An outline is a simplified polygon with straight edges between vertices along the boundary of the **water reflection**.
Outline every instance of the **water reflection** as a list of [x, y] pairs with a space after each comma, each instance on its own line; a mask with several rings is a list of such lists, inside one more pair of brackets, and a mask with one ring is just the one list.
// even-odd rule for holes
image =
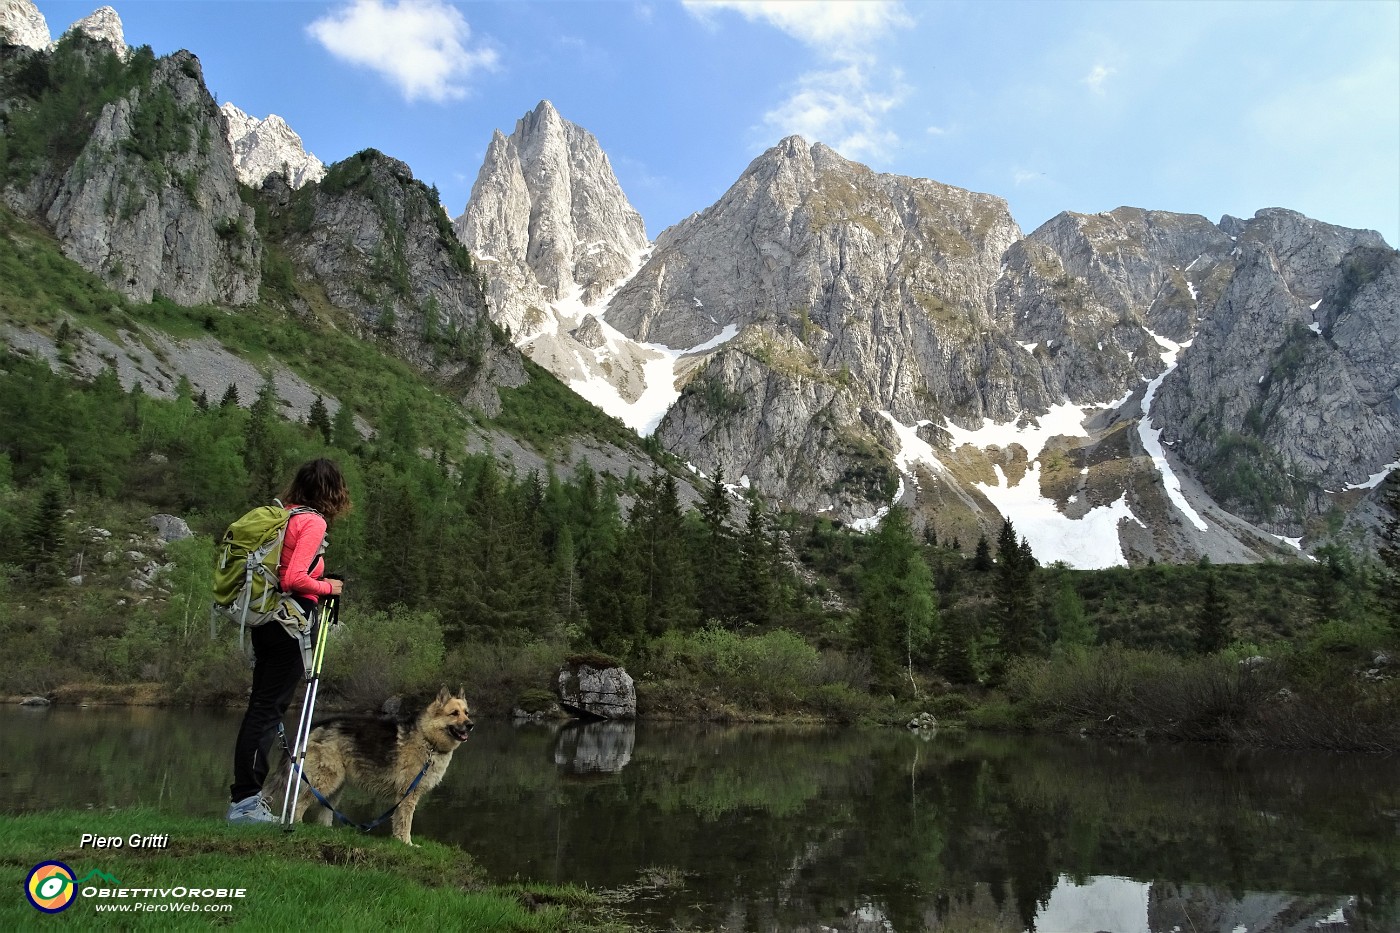
[[564, 772], [579, 775], [620, 772], [631, 760], [635, 742], [636, 727], [633, 721], [602, 720], [583, 722], [574, 721], [564, 725], [557, 731], [553, 753], [554, 761]]
[[[923, 742], [898, 730], [787, 729], [602, 724], [560, 730], [481, 723], [415, 819], [415, 833], [462, 845], [495, 876], [631, 889], [641, 918], [663, 929], [785, 931], [1138, 931], [1372, 931], [1400, 929], [1400, 787], [1395, 760], [1369, 757], [947, 735]], [[215, 817], [220, 809], [237, 714], [57, 710], [36, 714], [0, 711], [0, 775], [3, 809], [146, 804]]]

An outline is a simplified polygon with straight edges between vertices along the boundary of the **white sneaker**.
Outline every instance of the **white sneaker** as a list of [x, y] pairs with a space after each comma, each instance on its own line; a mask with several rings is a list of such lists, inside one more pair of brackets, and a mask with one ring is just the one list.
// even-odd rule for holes
[[254, 794], [240, 801], [230, 804], [227, 813], [227, 820], [232, 823], [278, 823], [278, 818], [272, 814], [261, 794]]

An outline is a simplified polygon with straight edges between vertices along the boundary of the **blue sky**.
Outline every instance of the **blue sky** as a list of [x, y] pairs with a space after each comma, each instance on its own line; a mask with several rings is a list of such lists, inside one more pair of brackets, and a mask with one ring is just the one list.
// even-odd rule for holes
[[[787, 134], [800, 133], [880, 171], [923, 177], [1004, 197], [1026, 233], [1062, 210], [1093, 212], [1126, 205], [1199, 214], [1249, 216], [1262, 207], [1288, 207], [1333, 224], [1379, 230], [1392, 246], [1400, 245], [1400, 0], [1093, 2], [766, 2], [345, 0], [293, 2], [242, 0], [113, 0], [131, 44], [150, 44], [159, 55], [186, 47], [200, 56], [211, 91], [254, 115], [281, 114], [320, 158], [330, 163], [371, 145], [407, 162], [419, 178], [438, 186], [450, 216], [461, 213], [493, 129], [506, 131], [542, 98], [598, 137], [650, 235], [715, 201], [757, 155]], [[93, 10], [94, 1], [35, 0], [54, 34]]]

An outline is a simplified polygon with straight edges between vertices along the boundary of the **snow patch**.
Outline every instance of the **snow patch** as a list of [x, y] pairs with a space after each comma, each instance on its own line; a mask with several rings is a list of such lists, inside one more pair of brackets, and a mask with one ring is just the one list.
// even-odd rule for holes
[[721, 345], [737, 335], [738, 326], [729, 324], [715, 337], [697, 346], [685, 349], [674, 349], [660, 344], [638, 343], [626, 337], [599, 317], [598, 321], [604, 337], [604, 346], [592, 352], [601, 364], [604, 355], [618, 357], [626, 345], [637, 348], [645, 359], [642, 371], [645, 389], [634, 402], [627, 401], [613, 384], [599, 374], [568, 382], [571, 389], [609, 414], [617, 417], [643, 437], [653, 433], [666, 413], [681, 393], [675, 386], [678, 364], [683, 357], [708, 351]]
[[1050, 438], [1057, 436], [1089, 437], [1082, 424], [1089, 411], [1109, 406], [1081, 406], [1070, 403], [1062, 403], [1051, 407], [1047, 413], [1035, 417], [1035, 423], [1020, 428], [1019, 420], [1000, 424], [986, 420], [975, 430], [964, 429], [949, 421], [944, 427], [951, 439], [950, 449], [955, 450], [965, 443], [980, 448], [994, 447], [1007, 448], [1013, 443], [1020, 444], [1026, 451], [1028, 460], [1036, 459]]
[[1371, 475], [1365, 482], [1357, 484], [1349, 484], [1344, 487], [1345, 490], [1372, 489], [1376, 487], [1387, 478], [1390, 473], [1395, 470], [1400, 469], [1400, 460], [1386, 465], [1378, 472]]
[[1301, 542], [1303, 538], [1301, 536], [1292, 538], [1285, 537], [1280, 535], [1270, 535], [1281, 542], [1289, 545], [1297, 550], [1302, 551], [1303, 549]]
[[1127, 519], [1143, 525], [1128, 505], [1126, 491], [1110, 505], [1094, 507], [1080, 519], [1072, 519], [1060, 512], [1056, 502], [1042, 494], [1039, 461], [1033, 464], [1019, 483], [1011, 487], [1000, 465], [994, 465], [998, 485], [975, 484], [1001, 513], [1011, 518], [1017, 530], [1029, 542], [1036, 557], [1043, 562], [1064, 561], [1077, 569], [1095, 569], [1129, 565], [1119, 542], [1118, 527], [1120, 520]]
[[1187, 285], [1188, 291], [1192, 300], [1197, 301], [1198, 297], [1197, 289], [1192, 282], [1188, 280]]
[[1309, 310], [1316, 311], [1322, 302], [1322, 298], [1310, 305]]
[[1182, 491], [1180, 482], [1171, 469], [1160, 439], [1162, 430], [1153, 428], [1150, 415], [1151, 405], [1157, 391], [1165, 379], [1176, 367], [1179, 350], [1190, 346], [1191, 340], [1178, 344], [1149, 330], [1148, 334], [1162, 347], [1162, 359], [1166, 367], [1163, 373], [1149, 383], [1141, 404], [1141, 417], [1137, 426], [1142, 443], [1162, 477], [1164, 488], [1170, 500], [1200, 532], [1207, 530], [1207, 525], [1189, 504]]
[[1019, 345], [1029, 353], [1034, 354], [1035, 349], [1039, 346], [1039, 342], [1033, 342], [1029, 343], [1019, 343]]
[[1322, 335], [1321, 324], [1315, 322], [1308, 325], [1308, 329], [1314, 333], [1320, 336]]
[[[1050, 438], [1057, 436], [1088, 436], [1082, 424], [1089, 411], [1105, 406], [1078, 406], [1064, 402], [1029, 424], [985, 422], [973, 431], [948, 423], [943, 426], [951, 438], [950, 449], [955, 450], [966, 444], [979, 448], [1022, 446], [1032, 464], [1022, 480], [1013, 487], [998, 464], [994, 467], [997, 485], [975, 484], [1001, 513], [1009, 517], [1031, 545], [1037, 558], [1047, 563], [1063, 561], [1082, 570], [1128, 565], [1119, 542], [1118, 525], [1124, 518], [1143, 524], [1132, 512], [1125, 493], [1110, 505], [1096, 507], [1077, 520], [1064, 515], [1055, 501], [1042, 495], [1040, 465], [1036, 460]], [[932, 446], [917, 435], [917, 429], [933, 423], [925, 419], [911, 426], [901, 424], [889, 411], [880, 411], [893, 427], [901, 445], [894, 461], [902, 476], [897, 502], [903, 495], [905, 476], [913, 477], [917, 464], [945, 474], [948, 470]], [[874, 516], [854, 522], [852, 526], [864, 531], [875, 528], [889, 509], [884, 507]]]

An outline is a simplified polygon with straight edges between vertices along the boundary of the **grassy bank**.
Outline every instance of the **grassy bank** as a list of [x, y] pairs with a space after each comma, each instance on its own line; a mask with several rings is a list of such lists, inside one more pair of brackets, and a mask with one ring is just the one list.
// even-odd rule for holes
[[[467, 855], [455, 848], [427, 841], [412, 849], [393, 840], [304, 825], [291, 835], [274, 828], [239, 826], [145, 810], [100, 813], [57, 812], [29, 814], [0, 820], [0, 858], [11, 894], [0, 899], [0, 929], [25, 930], [56, 922], [31, 906], [19, 890], [34, 864], [59, 860], [70, 867], [78, 881], [97, 870], [120, 884], [96, 876], [78, 888], [176, 889], [245, 889], [245, 897], [200, 898], [192, 904], [232, 904], [232, 910], [212, 912], [124, 912], [119, 919], [97, 905], [171, 904], [187, 902], [171, 896], [147, 895], [123, 898], [80, 895], [58, 922], [85, 929], [186, 929], [220, 925], [249, 930], [295, 929], [382, 930], [390, 928], [537, 931], [623, 931], [632, 929], [611, 918], [602, 898], [577, 888], [490, 885]], [[79, 846], [84, 833], [100, 836], [168, 835], [168, 848], [97, 849]]]

